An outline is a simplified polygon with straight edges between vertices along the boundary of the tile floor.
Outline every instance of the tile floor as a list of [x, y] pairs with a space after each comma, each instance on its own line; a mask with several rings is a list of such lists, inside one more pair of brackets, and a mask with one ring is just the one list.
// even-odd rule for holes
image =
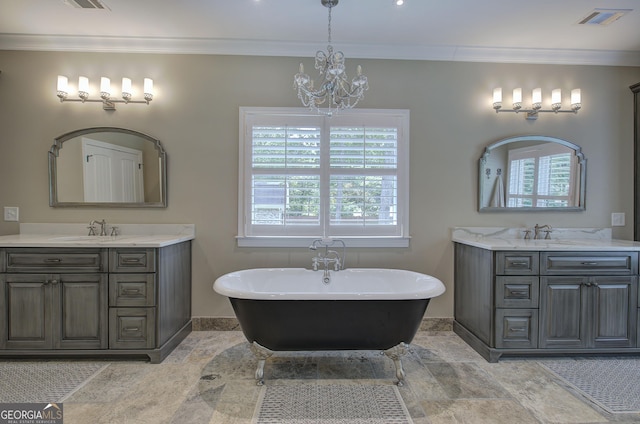
[[[256, 386], [254, 377], [256, 361], [240, 331], [197, 331], [191, 333], [162, 364], [153, 365], [140, 361], [115, 361], [64, 402], [65, 424], [135, 424], [210, 424], [251, 423], [260, 388]], [[466, 423], [474, 424], [493, 423], [517, 424], [536, 423], [577, 423], [640, 422], [640, 414], [608, 414], [572, 392], [560, 381], [533, 360], [502, 359], [498, 364], [489, 364], [451, 331], [427, 332], [418, 333], [403, 361], [407, 377], [406, 385], [398, 388], [415, 424]], [[277, 353], [268, 360], [265, 369], [266, 384], [299, 384], [301, 380], [310, 384], [350, 383], [369, 384], [393, 384], [395, 369], [391, 360], [374, 352]]]

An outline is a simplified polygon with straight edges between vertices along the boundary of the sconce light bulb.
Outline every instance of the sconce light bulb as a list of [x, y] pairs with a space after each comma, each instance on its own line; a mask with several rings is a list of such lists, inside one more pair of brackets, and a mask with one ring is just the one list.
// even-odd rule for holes
[[100, 95], [103, 100], [105, 100], [109, 99], [111, 94], [110, 83], [110, 79], [106, 77], [101, 77], [100, 90]]
[[78, 95], [83, 101], [87, 99], [89, 96], [89, 81], [87, 77], [81, 76], [79, 77], [78, 88]]
[[512, 101], [513, 105], [513, 109], [517, 111], [522, 108], [522, 89], [520, 88], [515, 88], [513, 91], [513, 99]]
[[571, 107], [573, 111], [577, 112], [581, 107], [581, 89], [577, 88], [579, 89], [573, 89], [571, 92]]
[[533, 110], [537, 110], [541, 108], [542, 104], [541, 88], [534, 88], [532, 94], [532, 108]]
[[153, 79], [149, 78], [144, 78], [143, 83], [144, 93], [144, 97], [148, 104], [153, 98], [154, 91], [153, 90]]
[[561, 109], [562, 104], [561, 103], [561, 89], [557, 88], [552, 90], [552, 94], [551, 99], [552, 107], [551, 105], [552, 110], [556, 112], [560, 109]]
[[498, 87], [493, 89], [493, 107], [496, 111], [502, 107], [502, 87]]
[[126, 103], [127, 102], [131, 99], [132, 95], [132, 86], [131, 79], [125, 77], [123, 78], [122, 79], [122, 96]]
[[58, 75], [57, 80], [57, 95], [60, 99], [61, 102], [68, 97], [68, 79], [66, 76]]

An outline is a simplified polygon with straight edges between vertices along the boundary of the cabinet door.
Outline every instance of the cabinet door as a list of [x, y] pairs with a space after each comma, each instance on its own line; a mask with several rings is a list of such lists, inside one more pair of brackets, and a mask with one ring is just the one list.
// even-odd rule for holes
[[591, 315], [594, 334], [593, 347], [601, 348], [612, 347], [634, 347], [636, 339], [637, 287], [637, 277], [592, 277], [589, 281], [590, 290], [593, 297], [593, 311]]
[[541, 295], [540, 300], [540, 317], [539, 328], [540, 332], [539, 343], [539, 348], [582, 348], [587, 346], [587, 340], [589, 333], [587, 326], [588, 294], [588, 277], [541, 277], [540, 282]]
[[58, 324], [55, 328], [60, 330], [55, 339], [55, 349], [105, 349], [108, 345], [108, 315], [107, 278], [105, 274], [61, 274], [55, 276], [52, 286], [58, 289], [53, 291], [54, 295], [54, 317], [52, 321]]
[[2, 322], [1, 339], [0, 343], [7, 349], [50, 349], [53, 343], [51, 321], [51, 309], [52, 285], [50, 284], [51, 276], [46, 274], [5, 274], [1, 282], [0, 303], [0, 309]]

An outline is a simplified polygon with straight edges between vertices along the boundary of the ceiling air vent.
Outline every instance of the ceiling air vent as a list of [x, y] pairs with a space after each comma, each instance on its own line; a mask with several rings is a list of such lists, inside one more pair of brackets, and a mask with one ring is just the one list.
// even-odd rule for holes
[[632, 9], [594, 9], [585, 17], [578, 22], [578, 24], [589, 25], [594, 25], [605, 26], [610, 24], [616, 21], [621, 17], [626, 14], [632, 11]]
[[100, 0], [63, 0], [65, 4], [76, 8], [89, 9], [102, 9], [111, 10]]

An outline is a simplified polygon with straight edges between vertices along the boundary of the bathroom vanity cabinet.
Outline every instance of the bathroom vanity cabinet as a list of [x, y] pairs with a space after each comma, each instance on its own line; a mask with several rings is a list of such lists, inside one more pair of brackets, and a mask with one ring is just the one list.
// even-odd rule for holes
[[146, 356], [154, 363], [161, 362], [170, 352], [191, 330], [191, 241], [186, 241], [157, 248], [129, 247], [96, 248], [92, 247], [10, 247], [0, 248], [0, 356], [20, 357], [31, 356], [74, 356], [79, 357]]
[[455, 310], [454, 331], [489, 361], [495, 362], [503, 355], [606, 353], [640, 352], [638, 329], [638, 251], [551, 251], [491, 250], [455, 242]]

